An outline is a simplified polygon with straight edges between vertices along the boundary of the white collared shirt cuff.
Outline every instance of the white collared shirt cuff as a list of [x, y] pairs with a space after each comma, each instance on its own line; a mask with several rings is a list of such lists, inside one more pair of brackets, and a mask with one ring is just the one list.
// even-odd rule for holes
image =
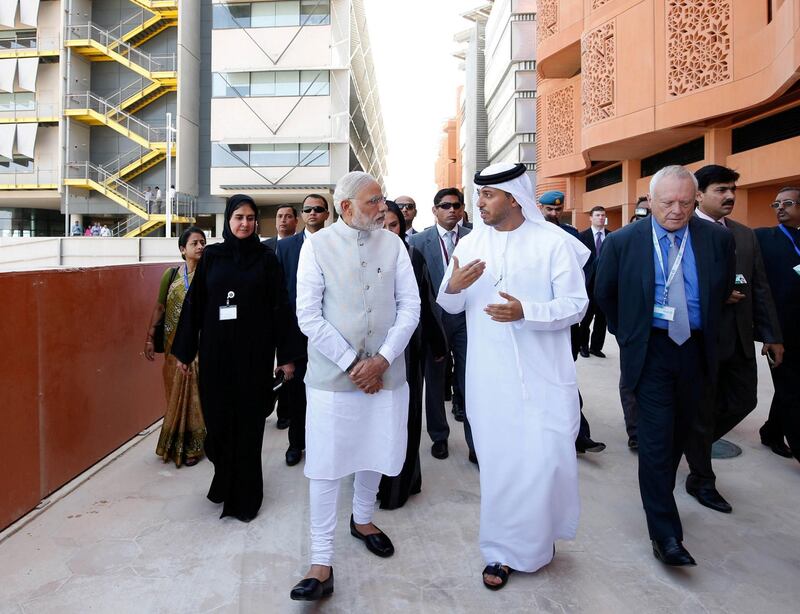
[[350, 366], [358, 357], [355, 351], [349, 348], [338, 362], [337, 360], [337, 364], [344, 373]]

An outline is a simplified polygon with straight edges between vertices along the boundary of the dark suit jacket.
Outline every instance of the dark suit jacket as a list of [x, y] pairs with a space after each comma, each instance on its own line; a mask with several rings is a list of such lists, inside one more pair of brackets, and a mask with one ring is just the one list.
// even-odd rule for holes
[[287, 288], [291, 310], [296, 313], [297, 272], [300, 252], [304, 242], [305, 236], [305, 232], [301, 232], [290, 237], [285, 238], [280, 241], [275, 240], [276, 246], [276, 254], [284, 272], [284, 278]]
[[800, 257], [795, 251], [790, 241], [778, 227], [755, 229], [755, 234], [759, 242], [768, 279], [777, 312], [782, 334], [784, 346], [788, 349], [795, 350], [800, 349], [800, 276], [791, 269], [800, 264]]
[[[579, 233], [579, 238], [582, 242], [590, 251], [591, 255], [584, 268], [586, 280], [587, 289], [591, 290], [593, 286], [595, 270], [596, 270], [597, 252], [595, 242], [594, 232], [591, 226], [589, 228]], [[604, 229], [606, 239], [610, 231]]]
[[[642, 371], [652, 327], [654, 300], [655, 276], [651, 218], [647, 217], [612, 233], [606, 239], [595, 272], [595, 300], [606, 316], [609, 330], [616, 336], [620, 348], [622, 383], [631, 390], [635, 389]], [[718, 361], [717, 345], [721, 310], [733, 288], [735, 272], [735, 258], [733, 238], [723, 227], [692, 217], [689, 222], [690, 239], [696, 262], [699, 285], [706, 371], [710, 379], [715, 378]]]
[[724, 305], [721, 313], [720, 330], [720, 360], [724, 360], [733, 355], [738, 337], [741, 342], [745, 355], [750, 358], [755, 358], [754, 340], [769, 343], [781, 343], [780, 328], [763, 261], [755, 234], [749, 227], [726, 218], [727, 227], [734, 239], [736, 255], [736, 274], [743, 274], [747, 283], [742, 290], [746, 297], [737, 303]]
[[[437, 295], [445, 272], [442, 248], [437, 225], [433, 225], [421, 232], [414, 234], [409, 241], [410, 246], [422, 254], [429, 274], [431, 286], [434, 296]], [[457, 226], [457, 235], [459, 240], [471, 231], [467, 227]], [[442, 317], [442, 308], [435, 302], [434, 307], [437, 317]], [[464, 314], [459, 314], [462, 318]]]
[[273, 252], [277, 252], [277, 248], [278, 240], [277, 236], [272, 236], [274, 237], [270, 237], [261, 243], [269, 247]]

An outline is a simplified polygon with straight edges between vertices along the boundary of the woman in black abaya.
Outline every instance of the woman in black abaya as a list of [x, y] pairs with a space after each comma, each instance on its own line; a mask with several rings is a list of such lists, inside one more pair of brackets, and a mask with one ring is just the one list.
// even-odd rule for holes
[[263, 499], [261, 453], [266, 407], [272, 407], [273, 368], [277, 347], [278, 369], [290, 380], [293, 374], [293, 362], [302, 350], [296, 320], [290, 310], [281, 268], [273, 252], [259, 241], [256, 231], [257, 210], [252, 198], [237, 194], [227, 200], [223, 234], [224, 242], [206, 247], [184, 302], [172, 350], [182, 368], [191, 363], [199, 352], [199, 388], [202, 408], [207, 428], [206, 455], [214, 465], [214, 476], [207, 496], [212, 502], [224, 504], [221, 516], [233, 516], [247, 523], [257, 515]]

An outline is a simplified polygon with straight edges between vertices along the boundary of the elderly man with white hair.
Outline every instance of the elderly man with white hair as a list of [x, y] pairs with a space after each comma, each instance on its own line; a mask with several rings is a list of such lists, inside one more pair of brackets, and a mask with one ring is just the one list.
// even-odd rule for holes
[[333, 559], [338, 491], [342, 477], [355, 474], [350, 532], [376, 556], [389, 557], [395, 552], [390, 539], [371, 522], [381, 475], [396, 476], [401, 470], [406, 455], [408, 394], [403, 353], [418, 323], [420, 310], [419, 293], [407, 250], [400, 237], [382, 228], [387, 207], [380, 186], [370, 174], [356, 171], [345, 175], [335, 187], [334, 205], [341, 218], [334, 224], [309, 236], [302, 247], [297, 272], [297, 315], [299, 327], [308, 338], [306, 453], [305, 474], [310, 480], [311, 567], [305, 577], [290, 592], [293, 600], [313, 601], [334, 593]]
[[449, 314], [465, 311], [469, 343], [467, 347], [465, 401], [481, 472], [480, 550], [487, 565], [483, 572], [483, 584], [492, 591], [504, 587], [511, 571], [533, 572], [550, 563], [555, 553], [555, 540], [575, 538], [579, 514], [578, 477], [574, 443], [579, 425], [579, 401], [575, 366], [571, 353], [570, 326], [580, 322], [589, 304], [582, 270], [590, 251], [578, 240], [545, 220], [535, 204], [533, 189], [524, 164], [496, 164], [475, 175], [477, 210], [473, 231], [458, 242], [440, 288], [437, 301]]
[[695, 175], [683, 166], [666, 166], [651, 178], [649, 199], [652, 215], [607, 236], [595, 273], [595, 299], [607, 318], [609, 330], [616, 336], [620, 349], [621, 385], [634, 392], [638, 403], [639, 487], [655, 558], [671, 567], [697, 564], [684, 546], [681, 520], [673, 494], [677, 469], [691, 428], [701, 406], [701, 399], [715, 379], [718, 365], [718, 341], [721, 309], [733, 290], [735, 275], [734, 241], [729, 230], [693, 215], [698, 184]]

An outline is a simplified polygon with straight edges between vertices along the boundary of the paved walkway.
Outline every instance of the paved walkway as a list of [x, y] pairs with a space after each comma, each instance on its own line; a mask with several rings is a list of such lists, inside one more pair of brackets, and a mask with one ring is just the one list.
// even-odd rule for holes
[[627, 450], [617, 392], [617, 349], [608, 347], [609, 359], [579, 359], [579, 376], [594, 437], [609, 444], [605, 453], [580, 458], [582, 517], [577, 540], [559, 544], [555, 562], [535, 575], [514, 575], [505, 589], [497, 594], [482, 587], [479, 574], [483, 566], [477, 545], [479, 491], [476, 468], [468, 463], [463, 433], [451, 441], [451, 457], [442, 462], [431, 458], [427, 441], [422, 442], [423, 491], [401, 510], [376, 513], [376, 523], [387, 531], [398, 549], [395, 557], [384, 560], [372, 556], [349, 534], [347, 524], [352, 487], [342, 489], [337, 537], [336, 594], [322, 605], [298, 604], [289, 600], [288, 591], [306, 570], [308, 497], [301, 466], [287, 468], [283, 461], [287, 434], [274, 428], [275, 418], [269, 420], [264, 442], [265, 500], [260, 514], [250, 525], [218, 517], [218, 508], [204, 498], [212, 469], [208, 462], [178, 470], [155, 457], [156, 434], [151, 434], [67, 496], [59, 500], [0, 545], [0, 612], [5, 613], [258, 613], [315, 611], [368, 613], [403, 612], [590, 612], [594, 613], [657, 612], [797, 612], [800, 601], [800, 463], [779, 458], [759, 444], [756, 430], [766, 415], [772, 388], [767, 372], [761, 372], [760, 407], [729, 437], [745, 449], [741, 458], [716, 462], [719, 488], [734, 506], [733, 515], [722, 515], [700, 506], [682, 490], [686, 467], [680, 469], [677, 497], [685, 528], [685, 543], [700, 565], [691, 570], [666, 568], [652, 558], [637, 488], [635, 456]]

